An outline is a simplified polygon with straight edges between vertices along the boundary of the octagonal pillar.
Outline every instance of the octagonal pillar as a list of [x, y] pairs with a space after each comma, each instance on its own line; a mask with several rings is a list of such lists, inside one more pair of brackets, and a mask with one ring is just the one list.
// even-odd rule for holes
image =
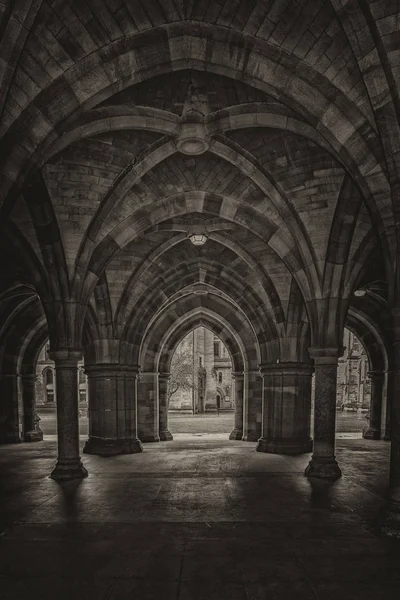
[[260, 369], [263, 377], [263, 427], [262, 434], [257, 447], [258, 452], [285, 454], [297, 454], [311, 452], [312, 444], [310, 436], [311, 400], [311, 385], [313, 369], [311, 365], [303, 363], [288, 363], [262, 365]]
[[138, 437], [143, 442], [160, 442], [159, 428], [160, 426], [159, 419], [158, 392], [158, 372], [141, 372], [139, 376], [138, 385]]
[[159, 433], [160, 441], [172, 441], [173, 437], [168, 427], [168, 411], [169, 407], [168, 396], [168, 382], [170, 378], [170, 373], [158, 373], [158, 389], [159, 411]]
[[54, 469], [51, 474], [52, 478], [61, 481], [87, 477], [88, 473], [82, 464], [80, 457], [79, 438], [78, 393], [78, 362], [82, 356], [80, 351], [64, 349], [62, 350], [50, 350], [49, 355], [55, 364], [57, 396], [58, 459]]
[[243, 397], [243, 441], [256, 441], [261, 437], [262, 421], [262, 379], [258, 370], [250, 370], [244, 372]]
[[84, 448], [84, 453], [108, 456], [141, 452], [143, 448], [137, 436], [137, 381], [138, 367], [132, 366], [112, 364], [86, 365], [85, 370], [88, 377], [89, 407], [89, 437]]
[[366, 439], [370, 439], [379, 440], [381, 436], [381, 424], [382, 404], [385, 375], [383, 371], [370, 371], [368, 375], [371, 381], [370, 408], [369, 427], [362, 436]]
[[43, 440], [43, 433], [37, 425], [35, 418], [36, 414], [36, 400], [35, 383], [37, 379], [36, 374], [23, 374], [21, 377], [23, 412], [23, 438], [25, 442], [34, 442]]
[[309, 349], [310, 356], [314, 359], [315, 373], [314, 429], [313, 454], [305, 472], [305, 476], [326, 479], [338, 479], [341, 475], [341, 471], [335, 457], [336, 404], [337, 375], [338, 359], [344, 352], [344, 347], [314, 347]]
[[230, 440], [243, 440], [243, 421], [244, 399], [244, 372], [235, 372], [231, 374], [234, 380], [235, 398], [235, 403], [234, 428], [229, 437]]
[[18, 378], [16, 374], [10, 373], [11, 374], [3, 373], [0, 376], [0, 444], [18, 443], [21, 441], [20, 434], [18, 395]]

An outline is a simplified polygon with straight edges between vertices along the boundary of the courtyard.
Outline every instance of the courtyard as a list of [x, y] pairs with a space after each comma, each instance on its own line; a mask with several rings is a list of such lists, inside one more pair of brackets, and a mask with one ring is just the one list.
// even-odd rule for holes
[[[169, 413], [168, 420], [170, 430], [172, 434], [188, 433], [196, 434], [209, 433], [209, 434], [224, 433], [229, 434], [233, 428], [234, 413], [230, 411], [228, 412], [220, 412], [219, 416], [215, 413], [209, 413], [193, 415], [189, 414]], [[367, 427], [366, 412], [337, 411], [336, 416], [336, 430], [338, 435], [343, 434], [353, 434], [357, 437], [360, 437], [363, 429]], [[38, 413], [41, 419], [40, 426], [45, 436], [48, 435], [55, 435], [57, 430], [56, 417], [55, 411], [51, 412], [44, 411], [38, 408]], [[81, 436], [88, 434], [88, 419], [83, 409], [81, 409], [81, 416], [79, 420], [80, 432]]]

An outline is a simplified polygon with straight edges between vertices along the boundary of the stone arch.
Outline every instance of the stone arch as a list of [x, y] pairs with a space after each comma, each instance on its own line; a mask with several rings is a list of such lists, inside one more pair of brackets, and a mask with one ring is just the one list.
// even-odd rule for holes
[[[373, 194], [379, 186], [381, 194], [375, 196], [381, 204], [383, 219], [386, 224], [392, 218], [387, 183], [379, 163], [381, 157], [374, 157], [375, 149], [381, 146], [371, 143], [375, 133], [366, 119], [350, 100], [324, 77], [302, 62], [302, 78], [294, 74], [298, 61], [270, 44], [237, 34], [232, 38], [227, 39], [227, 32], [219, 27], [199, 25], [194, 28], [187, 23], [157, 28], [158, 36], [149, 38], [151, 45], [160, 46], [159, 50], [166, 58], [166, 65], [152, 65], [150, 56], [145, 62], [141, 56], [135, 67], [127, 70], [121, 59], [129, 55], [135, 62], [137, 49], [135, 35], [117, 41], [87, 57], [71, 68], [68, 82], [55, 80], [36, 100], [39, 104], [53, 98], [52, 89], [58, 86], [57, 93], [64, 91], [73, 91], [76, 85], [81, 106], [90, 107], [122, 88], [165, 71], [193, 68], [206, 71], [211, 69], [231, 77], [237, 77], [238, 69], [232, 63], [232, 52], [234, 47], [237, 62], [240, 66], [241, 78], [258, 88], [264, 90], [293, 107], [321, 133], [337, 150], [345, 148], [353, 157], [363, 155], [360, 168], [370, 188], [370, 203], [374, 204]], [[100, 95], [89, 99], [80, 87], [81, 68], [88, 67], [84, 71], [86, 76], [93, 68], [95, 57], [99, 59], [107, 56], [108, 66], [114, 65], [119, 78], [107, 85], [108, 75], [97, 90]], [[207, 46], [213, 44], [218, 47], [218, 54], [213, 54], [214, 66], [207, 63], [204, 53], [204, 41]], [[73, 123], [72, 113], [64, 116], [65, 122]], [[385, 241], [387, 237], [380, 222], [378, 227]], [[314, 83], [326, 94], [318, 93], [316, 98]], [[24, 118], [22, 114], [17, 120], [20, 127]], [[138, 35], [144, 42], [148, 33]], [[371, 135], [371, 140], [364, 134], [364, 130]], [[311, 104], [316, 109], [310, 114]], [[51, 134], [45, 133], [54, 139], [54, 130]], [[340, 97], [340, 102], [331, 99]], [[263, 64], [271, 66], [262, 69]], [[313, 102], [308, 101], [312, 94]], [[110, 54], [104, 54], [107, 48]], [[96, 69], [101, 64], [96, 62]]]
[[242, 389], [242, 402], [237, 401], [237, 412], [242, 411], [243, 416], [241, 437], [250, 440], [258, 439], [261, 428], [261, 382], [259, 376], [260, 351], [256, 337], [250, 326], [241, 330], [236, 321], [232, 322], [224, 316], [204, 307], [198, 307], [186, 312], [179, 322], [161, 316], [153, 322], [143, 338], [140, 351], [140, 362], [142, 369], [138, 410], [139, 420], [142, 430], [142, 439], [156, 439], [159, 426], [159, 417], [158, 413], [160, 404], [158, 381], [158, 374], [169, 373], [172, 356], [179, 342], [188, 333], [197, 327], [204, 326], [220, 337], [226, 346], [230, 355], [234, 371], [243, 374], [244, 382]]
[[[34, 101], [39, 105], [46, 105], [61, 93], [72, 93], [78, 100], [80, 108], [91, 108], [114, 93], [135, 83], [162, 73], [187, 68], [215, 72], [235, 79], [239, 71], [243, 80], [291, 106], [308, 121], [313, 122], [315, 127], [338, 149], [345, 147], [350, 154], [362, 157], [360, 168], [371, 190], [371, 199], [378, 179], [386, 180], [378, 160], [372, 161], [375, 133], [364, 116], [349, 99], [326, 78], [302, 61], [301, 76], [294, 74], [299, 61], [275, 46], [247, 35], [243, 36], [236, 32], [234, 36], [223, 28], [209, 25], [178, 23], [157, 28], [151, 32], [134, 35], [116, 41], [87, 56], [70, 68], [68, 80], [62, 77], [54, 80]], [[383, 191], [379, 200], [383, 221], [377, 225], [386, 240], [382, 225], [388, 224], [392, 219], [391, 205], [388, 193]], [[116, 69], [104, 71], [105, 79], [92, 77], [93, 87], [81, 86], [81, 78], [100, 69], [102, 64]], [[12, 151], [8, 159], [14, 166], [19, 163], [26, 171], [33, 151], [20, 152], [17, 162]], [[42, 129], [43, 135], [35, 140], [37, 148], [46, 139], [54, 139], [55, 130], [46, 123]], [[150, 52], [146, 59], [138, 52], [137, 43], [139, 38], [143, 44], [147, 40], [156, 52]], [[11, 128], [10, 132], [17, 127], [22, 131], [25, 117], [23, 112]], [[153, 56], [165, 56], [165, 64], [152, 64]], [[58, 117], [66, 122], [73, 121], [73, 112], [70, 108], [70, 113]], [[206, 60], [206, 49], [219, 51], [212, 53], [213, 61]], [[386, 181], [379, 187], [388, 190]], [[363, 133], [370, 132], [371, 140]], [[6, 159], [5, 172], [10, 163]], [[129, 55], [133, 63], [126, 60]], [[116, 74], [110, 78], [111, 71]], [[325, 91], [316, 93], [316, 89]]]
[[[166, 326], [177, 321], [177, 317], [183, 318], [188, 313], [195, 309], [199, 310], [210, 311], [215, 314], [224, 315], [225, 320], [231, 323], [234, 330], [246, 332], [247, 338], [252, 341], [248, 347], [257, 348], [258, 358], [263, 363], [280, 357], [280, 341], [273, 322], [267, 322], [266, 317], [263, 321], [247, 304], [241, 305], [234, 299], [212, 285], [200, 286], [197, 280], [185, 282], [185, 287], [177, 294], [169, 294], [167, 302], [164, 295], [157, 307], [153, 307], [148, 316], [140, 323], [138, 319], [129, 322], [123, 337], [135, 344], [134, 361], [141, 365], [139, 356], [143, 350], [138, 350], [143, 347], [144, 341], [147, 337], [147, 332], [153, 328], [156, 322], [162, 332]], [[158, 344], [153, 340], [153, 352], [157, 351]]]
[[[30, 340], [35, 339], [35, 335], [43, 326], [43, 309], [37, 295], [32, 293], [32, 289], [26, 289], [22, 285], [19, 303], [15, 307], [15, 296], [11, 295], [4, 303], [4, 311], [6, 316], [3, 320], [3, 326], [0, 331], [0, 396], [1, 400], [0, 407], [0, 443], [9, 443], [21, 441], [21, 436], [27, 429], [25, 409], [26, 403], [19, 401], [21, 390], [21, 384], [28, 383], [28, 377], [34, 375], [32, 371], [29, 373], [20, 369], [24, 366], [21, 358]], [[24, 396], [24, 387], [21, 392]], [[27, 428], [30, 432], [32, 427]]]
[[363, 436], [372, 439], [380, 439], [382, 430], [386, 435], [390, 435], [390, 405], [391, 389], [393, 382], [392, 366], [389, 361], [390, 351], [390, 343], [378, 324], [369, 314], [358, 308], [350, 307], [345, 326], [358, 337], [366, 352], [368, 359], [371, 388], [369, 419], [369, 426]]
[[[276, 128], [295, 133], [313, 141], [325, 149], [340, 162], [361, 191], [364, 197], [368, 197], [370, 193], [366, 187], [363, 177], [345, 156], [341, 156], [312, 125], [294, 117], [289, 110], [282, 106], [275, 107], [273, 111], [270, 105], [261, 103], [232, 106], [209, 115], [208, 127], [210, 134], [252, 127], [261, 127]], [[146, 128], [146, 122], [153, 129], [166, 134], [173, 135], [177, 126], [177, 115], [149, 107], [136, 107], [124, 106], [118, 107], [110, 106], [105, 108], [97, 109], [83, 117], [89, 121], [85, 126], [85, 121], [78, 127], [70, 132], [72, 141], [90, 135], [104, 131], [117, 130], [123, 127], [141, 129]], [[67, 133], [59, 142], [64, 146], [69, 143], [63, 138], [68, 137]], [[130, 177], [139, 177], [135, 167]], [[121, 116], [117, 111], [122, 111]], [[221, 141], [224, 136], [219, 136]], [[130, 165], [128, 172], [132, 170]], [[140, 173], [144, 172], [141, 167]], [[159, 146], [159, 141], [155, 146]]]
[[350, 306], [346, 321], [346, 327], [356, 335], [362, 343], [366, 351], [368, 357], [370, 370], [384, 371], [388, 369], [388, 353], [389, 355], [388, 341], [378, 326], [367, 313]]
[[[132, 273], [121, 295], [115, 315], [115, 324], [117, 329], [129, 321], [132, 310], [141, 300], [134, 288], [139, 285], [145, 288], [146, 306], [148, 306], [149, 294], [154, 295], [151, 291], [156, 278], [162, 276], [161, 282], [164, 290], [166, 289], [167, 275], [164, 264], [174, 273], [175, 277], [183, 281], [183, 277], [186, 277], [189, 270], [207, 268], [210, 258], [208, 254], [197, 263], [186, 253], [184, 257], [185, 268], [179, 264], [175, 271], [166, 258], [160, 266], [160, 261], [172, 248], [185, 241], [187, 236], [178, 234], [156, 247], [153, 252], [148, 254], [140, 267]], [[212, 224], [208, 228], [210, 232], [209, 239], [219, 244], [233, 252], [244, 267], [248, 267], [257, 279], [259, 300], [261, 300], [260, 286], [263, 292], [262, 302], [266, 309], [274, 318], [277, 323], [281, 323], [284, 319], [284, 312], [281, 300], [267, 269], [253, 258], [240, 243], [212, 231]], [[170, 222], [163, 224], [163, 228], [173, 231], [179, 231], [186, 226], [180, 223]], [[240, 273], [235, 273], [243, 286], [244, 279]], [[228, 286], [224, 285], [225, 291], [229, 293]], [[218, 223], [218, 228], [227, 223]], [[151, 287], [146, 283], [147, 279], [151, 282]], [[252, 297], [256, 298], [256, 289]]]

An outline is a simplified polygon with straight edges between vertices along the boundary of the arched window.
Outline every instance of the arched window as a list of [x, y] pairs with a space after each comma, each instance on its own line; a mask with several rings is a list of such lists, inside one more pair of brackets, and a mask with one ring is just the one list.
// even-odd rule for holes
[[51, 369], [48, 369], [45, 374], [45, 379], [46, 385], [53, 385], [53, 373]]
[[222, 372], [219, 372], [218, 378], [218, 382], [221, 383], [222, 383]]
[[217, 341], [215, 341], [214, 344], [214, 356], [216, 357], [220, 357], [220, 343]]
[[81, 370], [80, 368], [79, 373], [79, 384], [85, 384], [86, 381], [85, 376], [85, 374], [82, 368]]

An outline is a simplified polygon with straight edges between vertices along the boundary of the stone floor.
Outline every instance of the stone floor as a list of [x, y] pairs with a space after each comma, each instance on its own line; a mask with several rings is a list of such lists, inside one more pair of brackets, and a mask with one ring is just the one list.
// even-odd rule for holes
[[389, 600], [400, 597], [400, 542], [381, 538], [375, 530], [387, 480], [389, 443], [364, 440], [338, 440], [337, 456], [345, 475], [334, 484], [308, 481], [302, 474], [309, 456], [288, 457], [255, 453], [255, 444], [227, 441], [221, 436], [197, 437], [177, 434], [175, 441], [146, 445], [143, 454], [108, 458], [84, 455], [83, 460], [90, 474], [87, 480], [60, 485], [48, 477], [56, 455], [56, 442], [47, 442], [0, 447], [1, 488], [0, 495], [0, 597], [4, 600], [67, 600], [317, 600]]

